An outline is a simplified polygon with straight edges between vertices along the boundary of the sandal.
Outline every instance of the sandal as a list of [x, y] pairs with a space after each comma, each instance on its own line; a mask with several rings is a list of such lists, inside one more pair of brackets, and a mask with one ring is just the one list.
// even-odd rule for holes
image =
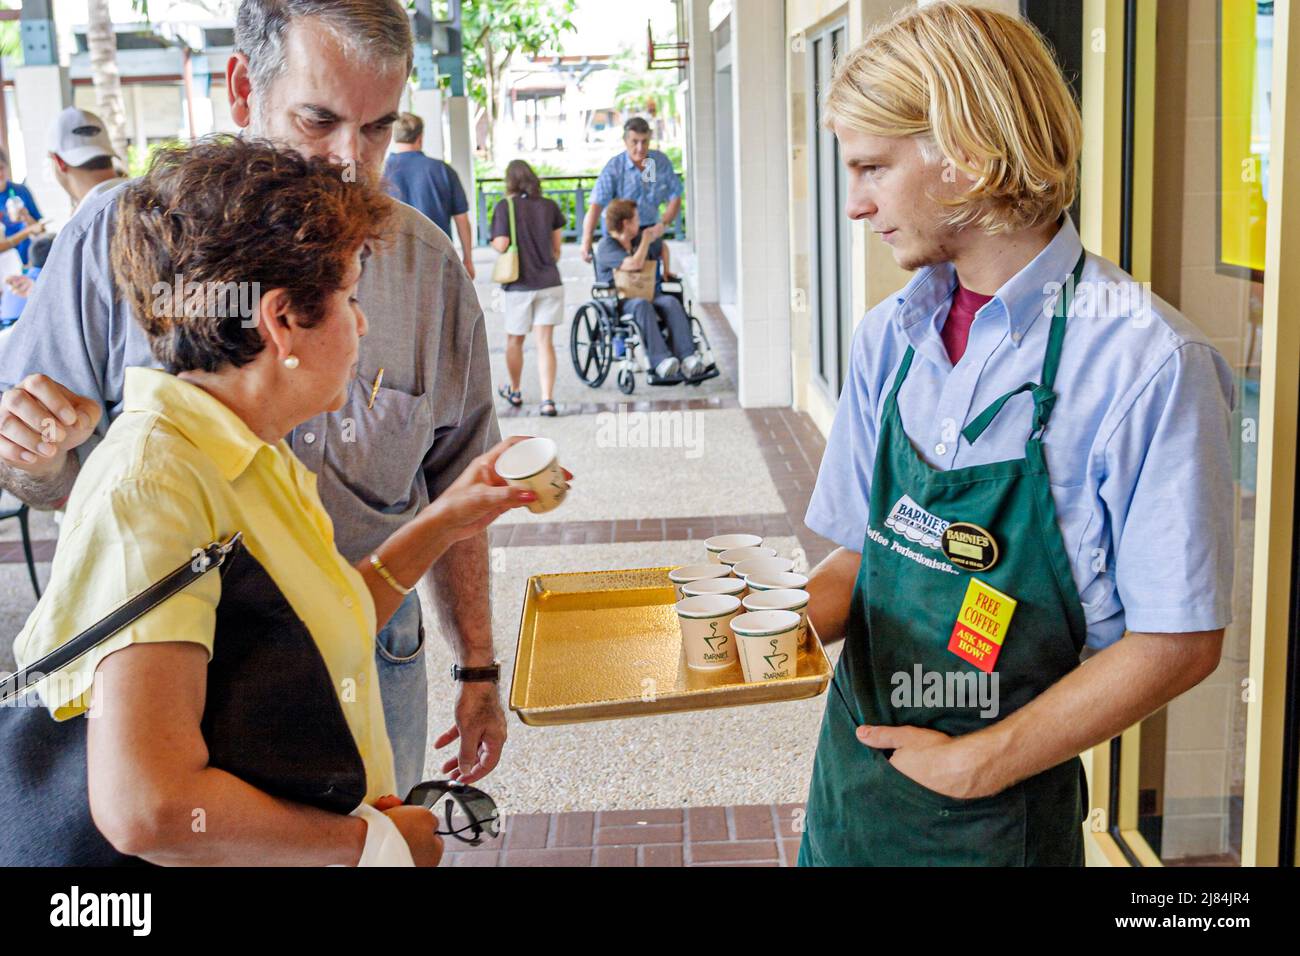
[[541, 402], [539, 408], [539, 413], [543, 416], [550, 417], [554, 417], [558, 414], [554, 400], [547, 399]]
[[497, 391], [498, 395], [509, 402], [512, 407], [519, 407], [523, 404], [521, 391], [513, 391], [507, 386], [501, 386]]

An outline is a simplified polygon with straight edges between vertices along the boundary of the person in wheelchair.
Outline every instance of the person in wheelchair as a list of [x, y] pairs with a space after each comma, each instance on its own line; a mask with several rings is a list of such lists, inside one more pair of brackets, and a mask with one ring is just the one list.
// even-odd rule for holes
[[[654, 299], [630, 298], [625, 303], [638, 327], [650, 366], [660, 380], [670, 380], [679, 376], [690, 382], [708, 371], [704, 360], [696, 351], [689, 318], [682, 304], [677, 298], [661, 292], [656, 278]], [[594, 256], [597, 278], [600, 283], [615, 283], [615, 272], [639, 274], [651, 259], [650, 246], [663, 235], [664, 228], [661, 223], [641, 231], [636, 202], [621, 199], [610, 203], [604, 214], [606, 235], [598, 245]], [[667, 327], [667, 341], [659, 323], [661, 317]]]

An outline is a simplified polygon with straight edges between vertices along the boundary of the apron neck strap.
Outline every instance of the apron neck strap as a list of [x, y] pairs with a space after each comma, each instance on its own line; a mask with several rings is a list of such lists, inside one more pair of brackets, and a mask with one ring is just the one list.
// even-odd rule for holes
[[1056, 398], [1053, 386], [1059, 366], [1068, 315], [1072, 303], [1074, 290], [1081, 278], [1086, 259], [1086, 250], [1081, 253], [1068, 281], [1062, 286], [1056, 306], [1053, 310], [1049, 335], [1041, 376], [1042, 384], [1026, 383], [999, 397], [962, 431], [962, 436], [970, 443], [976, 441], [992, 422], [1009, 399], [1028, 390], [1032, 395], [1035, 411], [1031, 440], [1039, 437], [1049, 422]]
[[895, 376], [894, 382], [888, 397], [889, 401], [896, 402], [898, 393], [910, 369], [914, 356], [914, 349], [909, 345], [906, 350]]

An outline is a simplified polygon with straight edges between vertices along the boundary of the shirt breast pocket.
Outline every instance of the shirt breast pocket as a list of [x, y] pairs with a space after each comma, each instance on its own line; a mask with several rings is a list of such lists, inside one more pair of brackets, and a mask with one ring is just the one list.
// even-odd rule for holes
[[353, 389], [331, 432], [326, 457], [340, 481], [358, 498], [375, 509], [392, 513], [401, 513], [424, 504], [422, 465], [434, 438], [431, 398], [429, 394], [413, 395], [397, 389], [380, 387], [370, 408], [370, 389], [358, 388]]

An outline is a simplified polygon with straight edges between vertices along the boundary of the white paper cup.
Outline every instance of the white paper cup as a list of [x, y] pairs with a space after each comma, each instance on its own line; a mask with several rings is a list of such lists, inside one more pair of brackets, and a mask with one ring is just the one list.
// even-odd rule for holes
[[806, 646], [808, 631], [807, 608], [811, 597], [806, 590], [789, 588], [754, 592], [742, 599], [742, 605], [747, 612], [756, 612], [766, 610], [789, 610], [800, 614], [800, 622], [798, 644], [801, 648]]
[[759, 572], [746, 575], [746, 582], [751, 592], [760, 591], [766, 591], [783, 588], [806, 589], [809, 580], [806, 575], [796, 572], [764, 573]]
[[760, 557], [758, 558], [749, 558], [733, 565], [731, 573], [737, 577], [745, 578], [752, 574], [765, 574], [782, 573], [791, 571], [794, 564], [793, 560], [779, 557]]
[[531, 438], [510, 447], [497, 459], [496, 468], [497, 474], [513, 487], [531, 490], [537, 494], [538, 500], [526, 506], [529, 511], [538, 514], [548, 512], [562, 503], [569, 489], [558, 461], [558, 449], [554, 441], [546, 438]]
[[721, 563], [730, 567], [738, 563], [749, 559], [767, 557], [776, 557], [777, 553], [776, 548], [752, 546], [729, 549], [719, 553], [718, 559]]
[[686, 662], [689, 667], [702, 670], [715, 670], [728, 666], [737, 660], [736, 639], [729, 622], [740, 614], [741, 601], [733, 595], [717, 594], [686, 598], [675, 605], [681, 629]]
[[729, 575], [729, 568], [716, 564], [699, 564], [677, 568], [669, 572], [668, 578], [675, 586], [677, 600], [681, 602], [687, 595], [683, 592], [684, 585], [701, 580], [726, 577]]
[[763, 610], [736, 615], [729, 623], [739, 648], [742, 669], [746, 682], [759, 682], [783, 679], [797, 676], [798, 632], [801, 619], [799, 613], [787, 610]]
[[743, 601], [749, 592], [746, 582], [742, 579], [730, 576], [724, 576], [715, 578], [703, 579], [686, 583], [680, 588], [684, 597], [690, 597], [708, 594], [726, 594], [734, 596]]
[[715, 563], [719, 562], [719, 555], [724, 551], [738, 548], [761, 546], [763, 540], [760, 536], [749, 534], [725, 534], [715, 536], [705, 540], [709, 561]]

